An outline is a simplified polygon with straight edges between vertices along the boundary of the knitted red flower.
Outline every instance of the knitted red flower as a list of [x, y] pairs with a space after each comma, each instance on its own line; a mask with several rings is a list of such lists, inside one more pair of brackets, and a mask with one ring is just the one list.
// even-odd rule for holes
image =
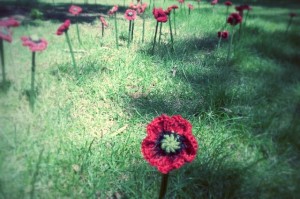
[[192, 4], [188, 4], [188, 8], [191, 10], [194, 9], [193, 5]]
[[169, 6], [173, 9], [178, 9], [178, 6], [174, 4], [175, 5]]
[[218, 0], [213, 0], [211, 3], [211, 5], [216, 5], [218, 2]]
[[164, 10], [164, 13], [169, 16], [172, 10], [173, 10], [172, 7], [168, 7], [167, 10]]
[[168, 17], [162, 8], [154, 8], [152, 13], [153, 13], [154, 16], [158, 23], [159, 22], [163, 22], [163, 23], [167, 22], [168, 18]]
[[68, 30], [69, 27], [71, 23], [69, 19], [67, 19], [58, 29], [56, 33], [57, 35], [61, 35]]
[[290, 17], [294, 17], [298, 15], [295, 13], [290, 13], [290, 15], [289, 13]]
[[227, 31], [219, 31], [218, 34], [219, 39], [221, 36], [223, 39], [227, 39], [229, 35], [229, 32]]
[[108, 25], [104, 17], [102, 16], [100, 16], [100, 22], [105, 26], [103, 27], [108, 27]]
[[11, 43], [12, 39], [12, 33], [8, 27], [6, 26], [0, 26], [0, 39], [2, 39]]
[[108, 12], [108, 15], [112, 15], [116, 13], [118, 9], [118, 5], [114, 5]]
[[74, 15], [78, 15], [82, 12], [82, 8], [78, 6], [72, 5], [71, 6], [69, 9], [69, 12]]
[[36, 36], [26, 37], [25, 36], [21, 37], [21, 38], [23, 46], [28, 46], [31, 51], [33, 52], [42, 51], [46, 49], [48, 44], [46, 40], [42, 38], [40, 38]]
[[0, 26], [13, 27], [18, 27], [20, 24], [20, 22], [11, 17], [9, 18], [5, 17], [7, 18], [2, 18], [0, 21]]
[[227, 1], [223, 3], [225, 4], [224, 5], [228, 6], [232, 6], [232, 2], [231, 1]]
[[138, 14], [143, 14], [145, 11], [147, 7], [147, 3], [144, 3], [140, 5], [139, 3], [140, 6], [138, 6], [137, 11]]
[[124, 15], [127, 20], [132, 21], [130, 20], [135, 20], [136, 19], [136, 15], [137, 15], [136, 11], [131, 9], [127, 9]]
[[242, 22], [242, 16], [238, 13], [234, 13], [230, 14], [230, 15], [227, 20], [227, 24], [228, 23], [234, 26]]
[[181, 4], [183, 4], [185, 0], [179, 0], [177, 1]]
[[150, 164], [158, 169], [161, 173], [166, 174], [175, 169], [177, 169], [184, 165], [187, 162], [192, 162], [196, 156], [198, 145], [196, 138], [192, 135], [192, 125], [188, 121], [184, 119], [179, 115], [177, 115], [170, 117], [166, 115], [161, 115], [153, 120], [147, 127], [147, 136], [142, 142], [141, 150], [144, 157]]

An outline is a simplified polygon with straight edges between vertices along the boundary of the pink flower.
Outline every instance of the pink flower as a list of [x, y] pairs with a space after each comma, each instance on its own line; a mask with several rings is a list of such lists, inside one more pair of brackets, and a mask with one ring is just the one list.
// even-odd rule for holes
[[183, 4], [185, 0], [179, 0], [177, 1], [181, 4]]
[[167, 15], [162, 8], [154, 8], [152, 13], [153, 13], [154, 16], [157, 21], [158, 22], [162, 22], [164, 23], [168, 21], [168, 17]]
[[68, 30], [71, 23], [69, 19], [67, 19], [58, 29], [56, 33], [57, 35], [61, 35]]
[[213, 0], [211, 3], [211, 5], [216, 5], [218, 2], [218, 0]]
[[112, 15], [116, 13], [118, 10], [118, 5], [115, 5], [108, 11], [108, 15]]
[[191, 10], [194, 9], [193, 5], [192, 4], [188, 4], [188, 8]]
[[132, 21], [130, 20], [135, 20], [136, 19], [136, 15], [137, 15], [136, 11], [131, 9], [127, 9], [124, 15], [127, 20]]
[[229, 35], [229, 32], [227, 31], [219, 31], [218, 34], [219, 39], [221, 36], [223, 39], [227, 39]]
[[0, 26], [0, 39], [2, 39], [6, 41], [11, 43], [12, 41], [12, 33], [8, 27], [6, 26]]
[[100, 16], [100, 22], [105, 26], [103, 27], [108, 27], [108, 25], [104, 17], [102, 16]]
[[13, 27], [18, 27], [20, 24], [20, 22], [11, 17], [9, 18], [2, 18], [0, 21], [0, 26]]
[[82, 12], [82, 8], [78, 6], [72, 5], [71, 6], [69, 9], [69, 12], [74, 15], [78, 15]]
[[240, 23], [241, 23], [243, 18], [242, 17], [239, 13], [231, 13], [227, 20], [227, 24], [228, 23], [234, 26]]
[[46, 40], [42, 38], [40, 38], [36, 36], [26, 37], [25, 36], [21, 37], [21, 38], [23, 46], [28, 46], [31, 51], [33, 52], [42, 51], [46, 49], [48, 44]]
[[223, 4], [227, 6], [232, 6], [232, 2], [231, 1], [227, 1]]
[[143, 14], [145, 11], [147, 7], [147, 3], [144, 3], [138, 7], [137, 10], [138, 15], [139, 14]]

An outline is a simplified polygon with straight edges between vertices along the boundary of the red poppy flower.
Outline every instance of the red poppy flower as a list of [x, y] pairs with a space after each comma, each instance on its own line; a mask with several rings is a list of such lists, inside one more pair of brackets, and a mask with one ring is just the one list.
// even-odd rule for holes
[[175, 5], [169, 6], [173, 9], [178, 9], [178, 6], [174, 4]]
[[100, 22], [105, 26], [103, 27], [108, 27], [108, 25], [104, 17], [102, 16], [100, 16]]
[[18, 27], [20, 24], [20, 22], [11, 17], [9, 18], [5, 17], [7, 18], [2, 18], [0, 21], [0, 26], [13, 27]]
[[170, 117], [166, 115], [161, 115], [153, 120], [147, 127], [147, 136], [142, 142], [141, 150], [144, 157], [151, 165], [156, 167], [161, 173], [166, 174], [173, 170], [181, 167], [187, 162], [192, 162], [196, 156], [198, 145], [196, 138], [192, 135], [192, 125], [188, 121], [184, 119], [179, 115], [177, 115]]
[[114, 5], [108, 12], [108, 15], [112, 15], [116, 13], [118, 9], [118, 5]]
[[219, 39], [221, 36], [223, 39], [227, 39], [229, 35], [229, 32], [227, 31], [219, 31], [218, 34]]
[[168, 7], [167, 10], [164, 10], [164, 13], [169, 16], [172, 10], [173, 10], [172, 7]]
[[65, 21], [58, 29], [56, 33], [57, 35], [61, 35], [68, 30], [69, 27], [71, 23], [69, 19]]
[[162, 8], [154, 8], [152, 13], [153, 13], [154, 16], [158, 23], [159, 22], [163, 22], [163, 23], [167, 22], [168, 18], [168, 17], [165, 13]]
[[185, 0], [179, 0], [177, 1], [181, 4], [183, 4]]
[[130, 2], [129, 7], [130, 9], [134, 9], [134, 10], [138, 9], [139, 5], [135, 5], [133, 2]]
[[138, 15], [139, 14], [143, 14], [145, 11], [147, 7], [147, 3], [144, 3], [138, 7], [137, 10]]
[[298, 15], [295, 13], [290, 13], [290, 15], [289, 13], [290, 17], [294, 17]]
[[243, 18], [242, 17], [239, 13], [234, 13], [230, 14], [230, 15], [227, 20], [227, 24], [228, 23], [234, 26], [240, 23], [241, 23]]
[[69, 9], [69, 12], [74, 15], [78, 15], [82, 12], [82, 8], [78, 6], [72, 5], [71, 6]]
[[31, 51], [33, 52], [42, 51], [46, 49], [48, 44], [46, 40], [42, 38], [40, 38], [36, 36], [26, 37], [25, 36], [21, 37], [21, 38], [23, 46], [28, 46]]
[[0, 26], [0, 39], [2, 39], [11, 43], [12, 39], [12, 33], [8, 27], [6, 26]]
[[194, 9], [193, 5], [192, 4], [188, 4], [188, 8], [191, 10]]
[[232, 6], [232, 2], [231, 1], [227, 1], [223, 4], [227, 6]]
[[252, 7], [248, 5], [242, 5], [243, 10], [252, 10]]
[[135, 20], [136, 19], [136, 15], [137, 15], [136, 11], [131, 9], [127, 9], [125, 12], [124, 16], [127, 20], [132, 21], [130, 20]]
[[218, 2], [218, 0], [213, 0], [211, 3], [211, 5], [216, 5]]

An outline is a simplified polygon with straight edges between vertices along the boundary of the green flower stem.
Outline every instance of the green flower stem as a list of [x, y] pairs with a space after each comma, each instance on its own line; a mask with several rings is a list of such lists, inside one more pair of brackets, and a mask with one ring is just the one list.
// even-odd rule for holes
[[152, 53], [153, 55], [154, 52], [156, 41], [157, 34], [159, 22], [157, 21], [155, 32], [153, 44]]
[[162, 42], [161, 41], [162, 27], [162, 23], [161, 21], [160, 25], [159, 38], [158, 43]]
[[190, 15], [191, 9], [189, 7], [188, 12], [189, 16]]
[[159, 199], [163, 199], [166, 193], [167, 189], [168, 180], [169, 174], [162, 174], [162, 177], [160, 190]]
[[222, 40], [222, 36], [221, 35], [218, 41], [217, 51], [220, 47], [221, 41]]
[[131, 34], [131, 41], [133, 41], [133, 40], [134, 36], [133, 38], [134, 28], [134, 20], [132, 20]]
[[82, 45], [81, 38], [80, 37], [80, 33], [78, 23], [78, 18], [76, 15], [76, 27], [78, 40], [80, 45]]
[[247, 10], [246, 16], [244, 22], [243, 23], [245, 27], [247, 20], [249, 14], [249, 10]]
[[242, 31], [242, 23], [240, 23], [239, 26], [239, 30], [238, 41], [241, 37]]
[[104, 24], [102, 23], [101, 22], [102, 26], [102, 38], [104, 35]]
[[234, 30], [234, 25], [232, 28], [232, 32], [229, 46], [228, 50], [227, 59], [227, 63], [229, 61], [230, 57], [231, 49], [233, 44]]
[[0, 39], [0, 51], [1, 59], [2, 73], [2, 78], [4, 84], [6, 81], [5, 67], [4, 52], [3, 39]]
[[226, 13], [226, 20], [229, 12], [229, 6], [227, 6]]
[[74, 69], [77, 77], [79, 76], [77, 66], [76, 64], [74, 55], [71, 44], [67, 30], [65, 33], [67, 42], [69, 47], [70, 52], [73, 64]]
[[174, 17], [174, 26], [175, 36], [177, 34], [176, 31], [176, 19], [175, 15], [176, 15], [175, 9], [173, 9], [174, 15], [173, 19]]
[[133, 21], [129, 20], [129, 25], [128, 38], [128, 42], [127, 47], [129, 47], [131, 38], [131, 32], [132, 26], [132, 22]]
[[35, 96], [34, 95], [34, 89], [35, 75], [35, 57], [36, 53], [34, 52], [32, 52], [32, 62], [31, 73], [32, 71], [31, 80], [31, 97]]
[[144, 12], [142, 17], [143, 19], [142, 32], [142, 43], [144, 43], [144, 39], [145, 25], [145, 21]]
[[285, 33], [287, 33], [292, 23], [292, 21], [293, 17], [290, 17], [287, 28], [286, 29]]
[[172, 24], [171, 26], [172, 22], [171, 24], [171, 19], [170, 17], [169, 21], [170, 35], [172, 47], [173, 50], [174, 48], [174, 42], [172, 30]]
[[116, 40], [116, 45], [117, 49], [119, 49], [119, 45], [118, 42], [119, 44], [118, 39], [118, 31], [117, 22], [116, 13], [114, 13], [115, 26]]

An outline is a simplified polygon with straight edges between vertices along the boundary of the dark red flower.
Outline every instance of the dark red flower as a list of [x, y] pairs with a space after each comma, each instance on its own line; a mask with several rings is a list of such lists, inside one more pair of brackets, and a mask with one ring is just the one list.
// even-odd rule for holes
[[164, 12], [162, 8], [153, 8], [153, 12], [152, 12], [154, 16], [158, 23], [159, 22], [163, 22], [163, 23], [167, 22], [168, 18], [168, 17], [165, 12]]
[[23, 46], [28, 46], [31, 51], [33, 52], [42, 51], [46, 49], [48, 44], [46, 40], [42, 38], [40, 38], [36, 36], [26, 37], [25, 36], [21, 37], [21, 38]]
[[9, 18], [5, 17], [7, 18], [2, 18], [0, 21], [0, 26], [13, 27], [18, 27], [20, 24], [20, 22], [11, 17]]
[[227, 23], [228, 23], [234, 26], [240, 23], [241, 23], [243, 18], [242, 17], [239, 13], [231, 13], [227, 19]]
[[178, 6], [174, 4], [175, 5], [169, 6], [173, 9], [178, 9]]
[[198, 144], [196, 139], [192, 133], [192, 125], [186, 120], [179, 115], [177, 115], [170, 117], [166, 115], [161, 115], [153, 120], [147, 127], [147, 136], [142, 142], [141, 150], [144, 157], [150, 164], [158, 169], [161, 173], [166, 174], [173, 170], [181, 167], [187, 162], [191, 162], [195, 159], [198, 148]]
[[290, 13], [290, 15], [289, 13], [290, 17], [294, 17], [298, 15], [295, 13]]
[[172, 7], [168, 7], [167, 10], [164, 10], [164, 13], [169, 16], [172, 10], [173, 10]]
[[211, 3], [211, 5], [216, 5], [218, 2], [218, 0], [213, 0]]
[[229, 35], [229, 32], [227, 31], [219, 31], [218, 34], [219, 39], [221, 36], [223, 39], [227, 39]]
[[116, 13], [118, 9], [118, 5], [114, 5], [108, 12], [108, 15], [112, 15]]
[[102, 16], [100, 16], [100, 22], [105, 26], [103, 27], [108, 27], [108, 25], [104, 17]]
[[242, 5], [244, 11], [245, 10], [252, 10], [252, 7], [248, 5]]
[[177, 1], [181, 4], [183, 4], [185, 0], [179, 0]]
[[192, 4], [188, 4], [188, 8], [191, 10], [194, 9], [193, 5]]
[[0, 26], [0, 39], [2, 39], [11, 43], [12, 41], [12, 33], [8, 27], [6, 26]]
[[231, 1], [227, 1], [223, 4], [227, 6], [232, 6], [232, 2]]
[[137, 15], [136, 11], [131, 9], [127, 9], [124, 15], [127, 20], [132, 21], [130, 20], [135, 20], [136, 19], [136, 15]]
[[71, 5], [69, 9], [69, 12], [74, 15], [78, 15], [82, 12], [82, 8], [78, 6], [72, 5]]
[[58, 29], [56, 33], [57, 35], [61, 35], [68, 30], [71, 23], [69, 19], [67, 19]]

